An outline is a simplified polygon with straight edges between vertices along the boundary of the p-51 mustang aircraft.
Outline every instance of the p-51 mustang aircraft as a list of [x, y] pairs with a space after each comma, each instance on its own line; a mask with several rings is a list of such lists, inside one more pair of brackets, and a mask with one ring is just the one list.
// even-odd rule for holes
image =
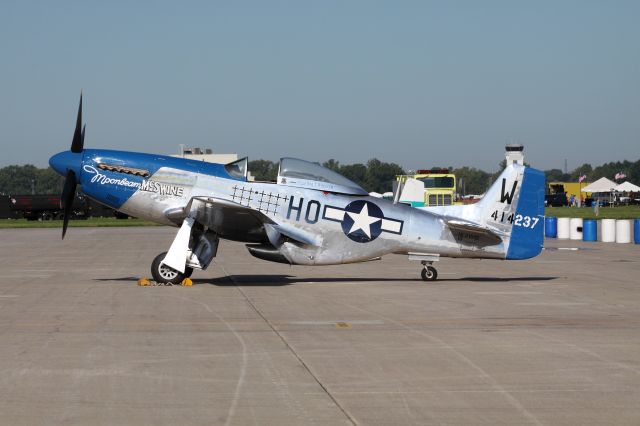
[[295, 265], [328, 265], [369, 261], [390, 253], [406, 254], [423, 265], [422, 276], [423, 280], [436, 280], [438, 271], [431, 265], [441, 257], [503, 259], [527, 259], [539, 254], [543, 244], [544, 174], [539, 171], [516, 163], [508, 165], [479, 203], [422, 210], [399, 203], [372, 197], [360, 186], [338, 174], [317, 164], [293, 158], [281, 158], [276, 182], [247, 181], [248, 162], [246, 158], [224, 165], [151, 154], [98, 149], [84, 149], [81, 96], [76, 125], [70, 151], [61, 152], [50, 158], [50, 166], [66, 178], [61, 202], [64, 212], [62, 235], [64, 239], [77, 184], [91, 198], [126, 214], [179, 228], [175, 238], [167, 252], [159, 254], [152, 262], [151, 273], [156, 282], [177, 283], [190, 276], [194, 269], [206, 270], [216, 254], [220, 238], [244, 242], [250, 254], [264, 260]]

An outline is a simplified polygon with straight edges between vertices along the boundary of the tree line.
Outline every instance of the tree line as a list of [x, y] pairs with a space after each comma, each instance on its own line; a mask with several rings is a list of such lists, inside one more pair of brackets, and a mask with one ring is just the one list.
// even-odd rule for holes
[[10, 165], [0, 169], [0, 194], [4, 194], [8, 195], [15, 194], [57, 194], [61, 193], [64, 182], [64, 178], [57, 174], [52, 168], [38, 168], [32, 165]]
[[[38, 168], [32, 165], [13, 165], [0, 168], [0, 194], [59, 194], [62, 190], [63, 178], [50, 168]], [[321, 164], [339, 173], [363, 187], [366, 191], [384, 193], [392, 190], [392, 183], [397, 175], [408, 173], [399, 164], [383, 162], [374, 158], [365, 163], [343, 164], [333, 158]], [[557, 169], [545, 170], [546, 181], [577, 182], [580, 176], [586, 175], [586, 182], [592, 182], [602, 177], [606, 177], [612, 180], [617, 173], [621, 172], [626, 175], [625, 180], [640, 184], [640, 160], [633, 162], [626, 160], [606, 163], [594, 168], [591, 164], [584, 164], [567, 173]], [[491, 173], [472, 167], [449, 168], [456, 175], [459, 194], [483, 194], [499, 173]], [[265, 181], [275, 181], [278, 170], [278, 162], [266, 160], [249, 161], [249, 170], [256, 180]], [[505, 160], [500, 163], [500, 171], [504, 168]]]
[[[581, 176], [585, 175], [585, 182], [593, 182], [603, 177], [613, 180], [616, 174], [622, 172], [627, 176], [619, 182], [626, 181], [630, 181], [636, 184], [640, 184], [640, 160], [633, 162], [626, 160], [606, 163], [594, 168], [591, 164], [586, 163], [567, 173], [559, 169], [550, 169], [544, 171], [547, 182], [577, 182]], [[500, 172], [490, 173], [471, 167], [462, 167], [457, 169], [453, 169], [457, 179], [458, 191], [461, 194], [482, 194], [497, 177]], [[507, 160], [503, 160], [500, 164], [500, 170], [504, 169]]]
[[[336, 159], [331, 159], [322, 163], [322, 166], [335, 171], [363, 187], [369, 192], [376, 192], [383, 193], [391, 190], [395, 175], [404, 174], [404, 170], [398, 164], [383, 162], [377, 159], [371, 159], [365, 164], [360, 163], [352, 164], [340, 164]], [[249, 162], [249, 170], [256, 180], [263, 181], [275, 181], [277, 176], [279, 162], [274, 162], [267, 160], [255, 160]]]

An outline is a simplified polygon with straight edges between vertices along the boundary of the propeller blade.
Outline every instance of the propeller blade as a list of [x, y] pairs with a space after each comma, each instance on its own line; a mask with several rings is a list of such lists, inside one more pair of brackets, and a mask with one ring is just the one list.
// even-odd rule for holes
[[72, 170], [68, 170], [67, 173], [61, 198], [61, 207], [63, 210], [63, 218], [62, 239], [64, 239], [66, 232], [68, 224], [69, 218], [75, 197], [75, 193], [77, 182], [75, 174]]
[[78, 153], [82, 152], [84, 143], [84, 137], [83, 139], [84, 132], [82, 128], [82, 93], [81, 93], [78, 112], [76, 125], [72, 142], [71, 147], [71, 152]]

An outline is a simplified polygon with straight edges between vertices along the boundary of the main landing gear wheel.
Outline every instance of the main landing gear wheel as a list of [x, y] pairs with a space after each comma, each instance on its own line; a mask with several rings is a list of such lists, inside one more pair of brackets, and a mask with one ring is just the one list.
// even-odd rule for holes
[[435, 281], [437, 278], [437, 270], [432, 266], [425, 266], [422, 271], [421, 274], [423, 280], [426, 281]]
[[165, 252], [155, 257], [152, 263], [151, 268], [151, 273], [155, 281], [159, 283], [170, 284], [178, 284], [182, 282], [184, 278], [190, 276], [193, 271], [192, 268], [186, 268], [184, 274], [169, 267], [161, 263], [164, 259], [167, 253]]

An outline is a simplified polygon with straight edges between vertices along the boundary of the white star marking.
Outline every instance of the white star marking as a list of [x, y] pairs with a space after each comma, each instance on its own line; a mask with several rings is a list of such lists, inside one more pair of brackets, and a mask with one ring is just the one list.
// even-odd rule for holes
[[370, 226], [374, 223], [381, 220], [381, 218], [373, 217], [369, 216], [368, 211], [368, 205], [365, 203], [360, 213], [345, 212], [353, 219], [354, 222], [348, 234], [350, 234], [360, 229], [366, 234], [368, 238], [371, 238]]

